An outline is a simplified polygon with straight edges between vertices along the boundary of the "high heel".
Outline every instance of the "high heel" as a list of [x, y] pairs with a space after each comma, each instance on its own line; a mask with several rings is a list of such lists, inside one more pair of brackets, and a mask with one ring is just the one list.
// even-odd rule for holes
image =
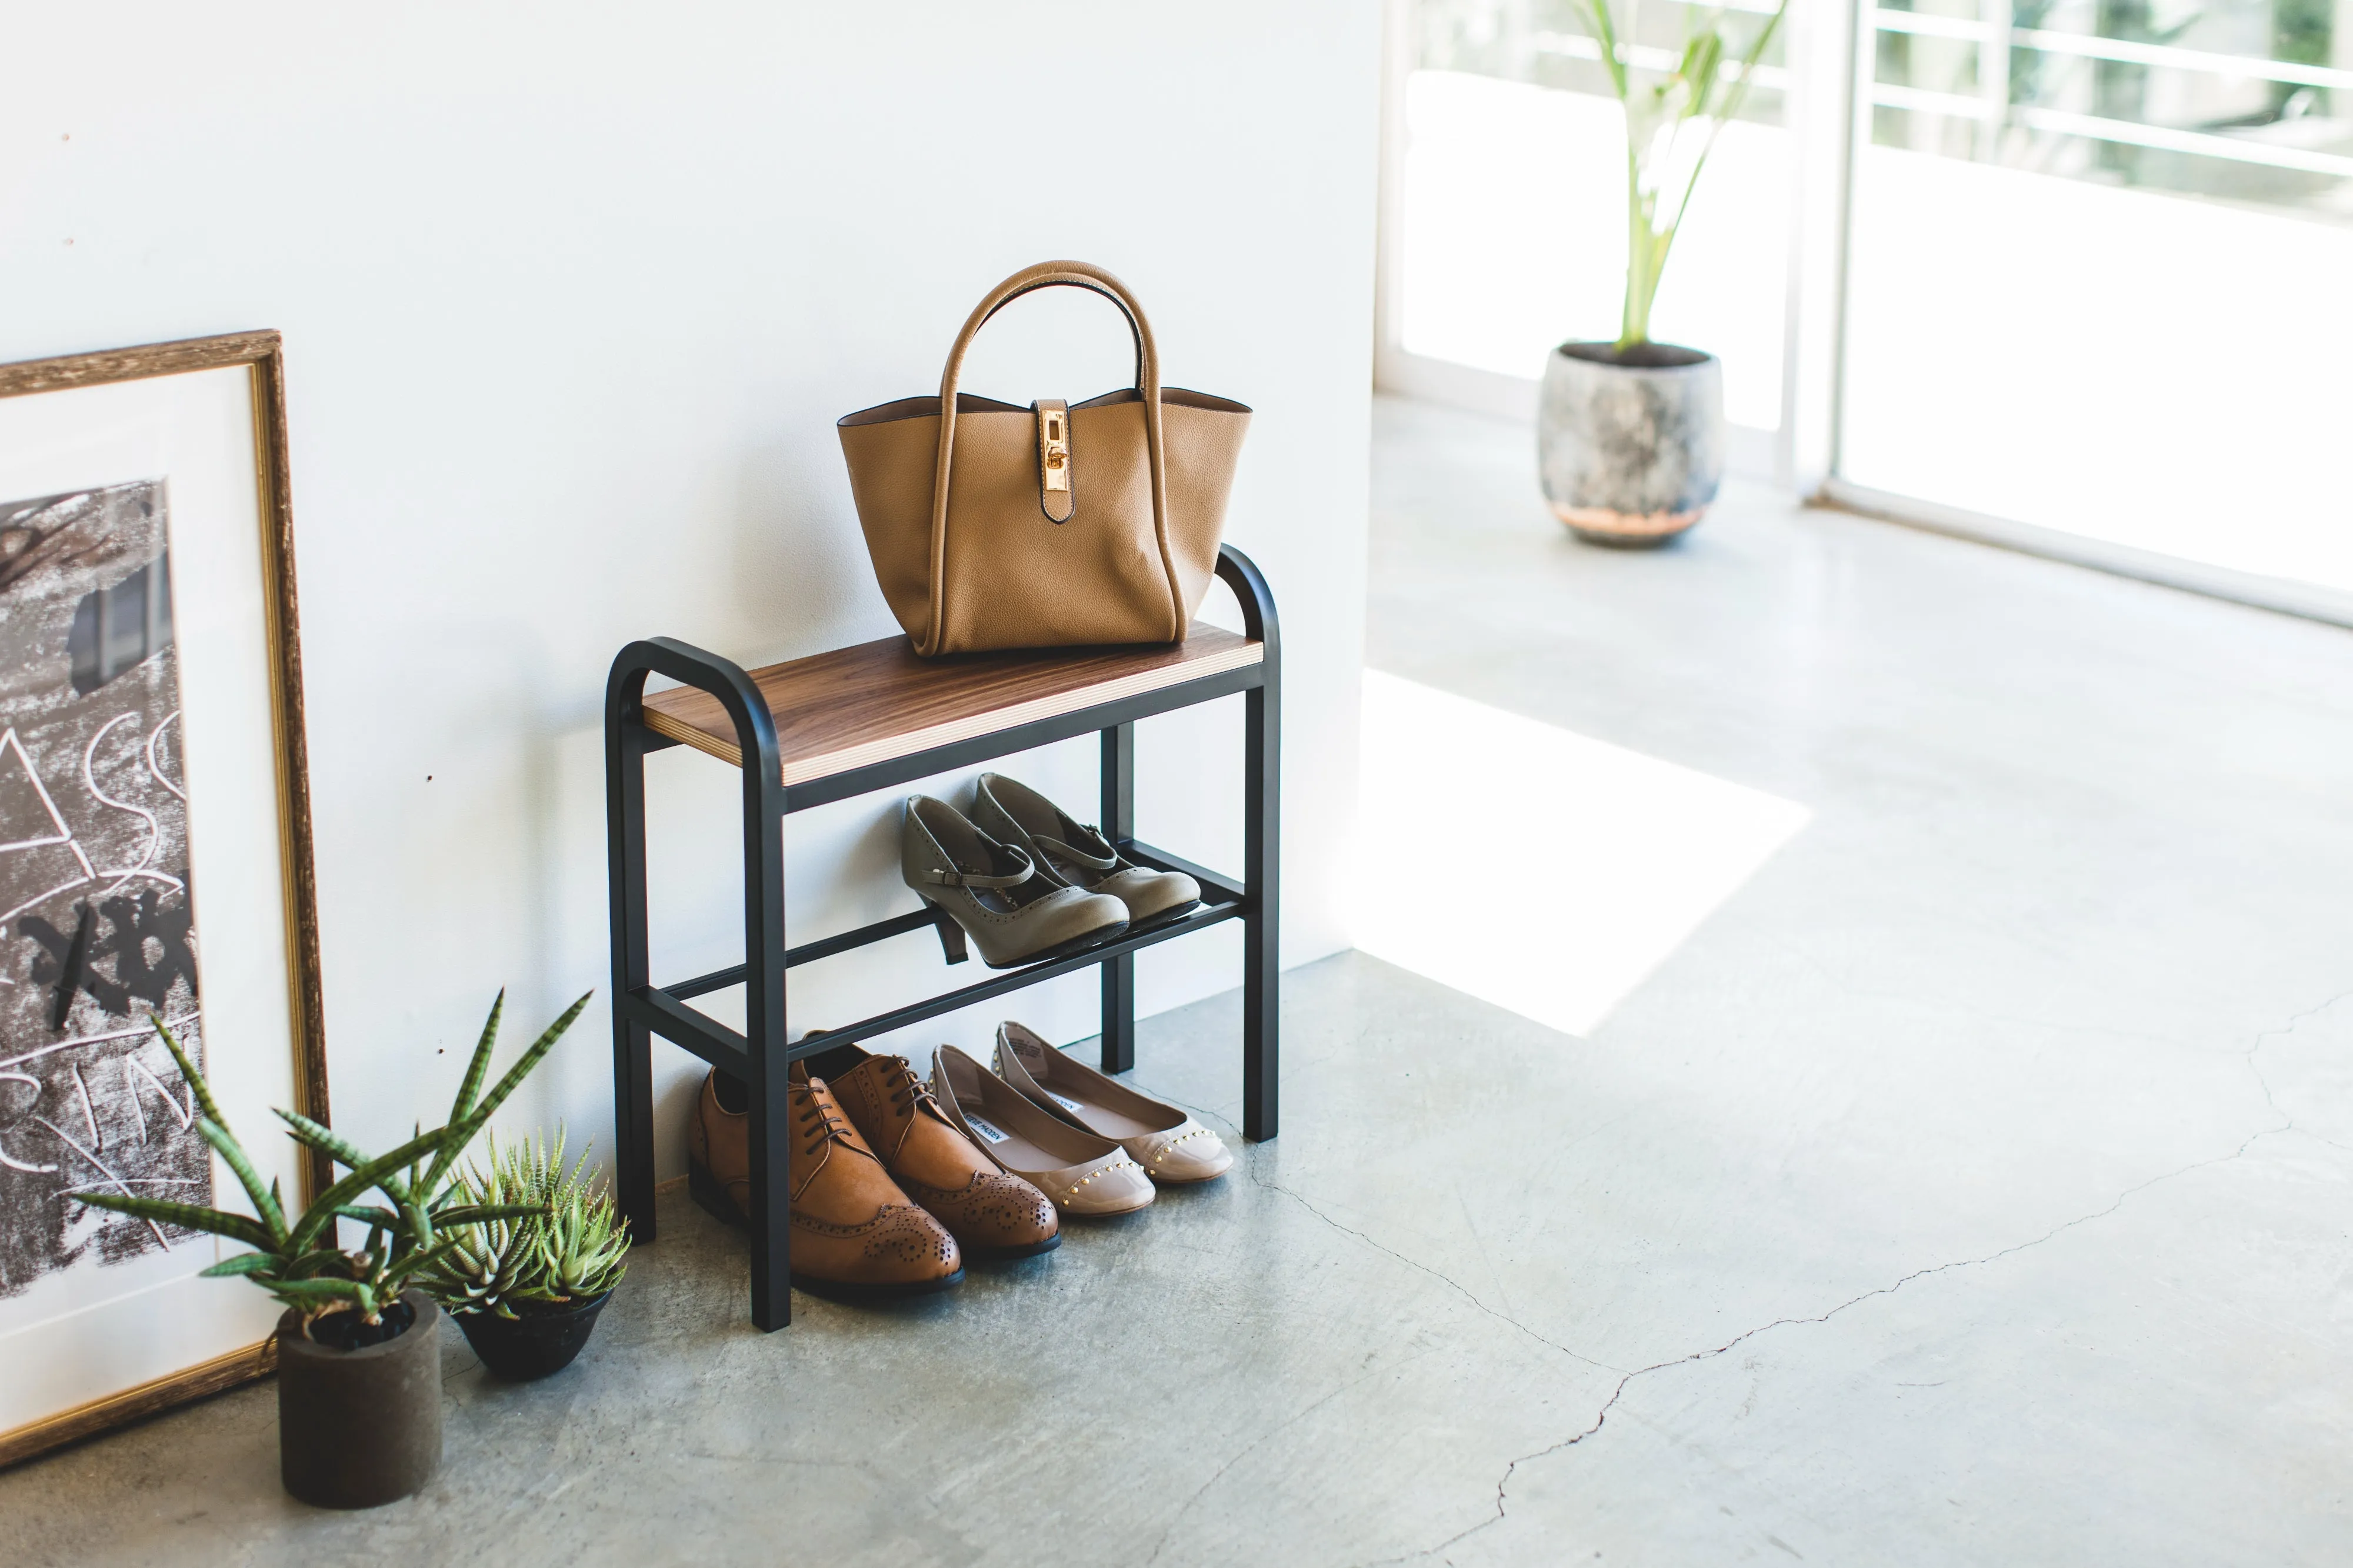
[[[909, 796], [902, 806], [902, 873], [906, 884], [934, 908], [944, 910], [980, 951], [985, 964], [1002, 969], [1060, 956], [1117, 936], [1128, 924], [1126, 907], [1116, 898], [1089, 893], [1039, 874], [1029, 854], [993, 839], [945, 803], [926, 795]], [[957, 957], [944, 932], [942, 942], [951, 963]]]

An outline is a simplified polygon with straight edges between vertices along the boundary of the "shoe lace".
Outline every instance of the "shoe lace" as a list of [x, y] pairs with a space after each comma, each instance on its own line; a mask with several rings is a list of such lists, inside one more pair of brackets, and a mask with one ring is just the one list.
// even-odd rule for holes
[[890, 1058], [892, 1065], [887, 1073], [893, 1110], [913, 1112], [928, 1102], [936, 1109], [937, 1102], [928, 1085], [914, 1070], [907, 1058], [901, 1056]]
[[814, 1154], [831, 1140], [848, 1143], [852, 1132], [849, 1124], [829, 1095], [820, 1093], [812, 1086], [797, 1089], [798, 1113], [797, 1120], [806, 1150]]

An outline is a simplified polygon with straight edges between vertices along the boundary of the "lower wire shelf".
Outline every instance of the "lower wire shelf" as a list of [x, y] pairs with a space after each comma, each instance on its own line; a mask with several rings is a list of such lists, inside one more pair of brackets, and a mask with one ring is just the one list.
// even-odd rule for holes
[[808, 1036], [788, 1047], [787, 1060], [797, 1060], [839, 1044], [888, 1032], [1139, 951], [1248, 913], [1241, 900], [1211, 902], [1206, 899], [1200, 907], [1180, 919], [1127, 933], [1103, 943], [1055, 960], [1001, 972], [991, 978], [842, 1027]]
[[[852, 1040], [876, 1036], [1121, 957], [1250, 913], [1253, 905], [1248, 895], [1214, 873], [1143, 843], [1126, 839], [1119, 847], [1129, 858], [1158, 869], [1181, 871], [1193, 877], [1201, 889], [1201, 903], [1180, 918], [1137, 929], [1073, 953], [996, 973], [990, 977], [840, 1027], [812, 1034], [788, 1047], [786, 1060], [797, 1060]], [[648, 986], [628, 993], [626, 1004], [646, 1026], [722, 1068], [746, 1050], [741, 1036], [682, 1005], [689, 999], [744, 982], [748, 966], [736, 964], [664, 987]], [[787, 950], [786, 965], [792, 967], [912, 932], [939, 929], [950, 917], [925, 908]], [[964, 944], [958, 931], [952, 951], [962, 952]]]

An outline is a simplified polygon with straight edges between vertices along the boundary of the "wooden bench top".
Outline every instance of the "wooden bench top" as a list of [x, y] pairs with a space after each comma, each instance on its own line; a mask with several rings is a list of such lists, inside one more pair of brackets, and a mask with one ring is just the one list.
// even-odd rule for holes
[[[895, 637], [748, 671], [775, 721], [785, 784], [797, 784], [1261, 662], [1262, 644], [1196, 621], [1184, 644], [1006, 652], [920, 658], [905, 637]], [[647, 728], [741, 767], [734, 727], [717, 698], [695, 687], [649, 693], [642, 701]]]

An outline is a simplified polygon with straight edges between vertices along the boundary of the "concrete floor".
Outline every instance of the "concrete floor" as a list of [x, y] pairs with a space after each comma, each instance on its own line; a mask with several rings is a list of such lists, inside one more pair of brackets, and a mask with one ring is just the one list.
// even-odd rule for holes
[[[1285, 1131], [1229, 1178], [910, 1310], [856, 1311], [802, 1296], [793, 1330], [764, 1338], [744, 1324], [740, 1242], [676, 1200], [580, 1364], [543, 1385], [491, 1386], [457, 1344], [448, 1352], [448, 1462], [422, 1498], [359, 1517], [311, 1513], [279, 1494], [270, 1391], [238, 1392], [0, 1476], [0, 1549], [11, 1563], [321, 1562], [1057, 1563], [2344, 1563], [2353, 1552], [2353, 635], [1862, 521], [1803, 512], [1740, 489], [1681, 547], [1624, 555], [1572, 545], [1533, 501], [1524, 431], [1394, 404], [1379, 410], [1370, 662], [1398, 676], [1805, 805], [1811, 819], [1582, 1038], [1356, 954], [1295, 972], [1286, 991]], [[1236, 1106], [1236, 1004], [1226, 996], [1145, 1026], [1137, 1079], [1217, 1117]], [[1432, 878], [1522, 825], [1401, 824], [1391, 850]]]

